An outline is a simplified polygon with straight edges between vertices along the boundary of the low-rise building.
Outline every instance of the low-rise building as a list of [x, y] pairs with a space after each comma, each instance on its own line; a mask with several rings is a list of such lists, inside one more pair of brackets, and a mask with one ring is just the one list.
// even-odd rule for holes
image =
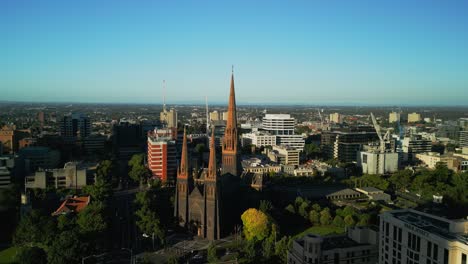
[[32, 175], [26, 176], [25, 183], [26, 188], [31, 189], [37, 188], [40, 189], [53, 188], [80, 189], [94, 181], [94, 175], [96, 168], [96, 164], [87, 164], [79, 162], [69, 162], [64, 165], [64, 168], [54, 169], [41, 170], [37, 171]]
[[427, 152], [423, 153], [420, 153], [416, 154], [416, 158], [429, 168], [431, 169], [435, 168], [437, 164], [441, 162], [441, 157], [440, 153], [434, 152]]
[[361, 193], [349, 188], [343, 188], [345, 189], [338, 190], [330, 193], [326, 195], [326, 198], [329, 200], [343, 200], [356, 199], [361, 197]]
[[468, 249], [468, 220], [464, 219], [455, 220], [451, 220], [433, 215], [410, 209], [387, 211], [380, 215], [380, 235], [379, 264], [385, 264], [394, 263], [398, 264], [403, 263], [419, 263], [436, 264], [467, 263]]
[[293, 240], [291, 249], [288, 249], [287, 264], [338, 264], [351, 263], [355, 264], [376, 263], [378, 259], [378, 248], [379, 234], [377, 228], [365, 227], [355, 227], [353, 228], [348, 228], [347, 234], [339, 235], [322, 236], [314, 234], [308, 234], [300, 238]]
[[272, 135], [266, 132], [263, 132], [257, 131], [255, 132], [242, 134], [241, 138], [241, 142], [242, 146], [254, 145], [257, 147], [273, 146], [277, 144], [277, 139], [275, 135]]
[[378, 201], [391, 202], [391, 196], [388, 194], [384, 192], [384, 191], [374, 187], [362, 187], [358, 188], [355, 188], [355, 190], [365, 195], [371, 200]]
[[0, 156], [0, 189], [9, 187], [11, 183], [14, 176], [15, 162], [15, 157], [13, 156]]
[[274, 162], [278, 164], [289, 165], [295, 165], [295, 166], [299, 165], [299, 157], [300, 151], [296, 149], [286, 146], [273, 146], [272, 150], [267, 150], [267, 156]]

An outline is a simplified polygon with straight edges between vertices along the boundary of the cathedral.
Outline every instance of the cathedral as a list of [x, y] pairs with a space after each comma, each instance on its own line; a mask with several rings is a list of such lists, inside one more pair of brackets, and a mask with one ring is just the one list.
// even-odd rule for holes
[[221, 168], [217, 169], [216, 153], [214, 129], [210, 140], [210, 150], [208, 168], [198, 170], [190, 168], [187, 145], [187, 139], [185, 130], [184, 129], [183, 141], [180, 165], [177, 174], [176, 192], [175, 199], [174, 214], [180, 226], [184, 227], [195, 233], [200, 237], [212, 240], [220, 239], [224, 234], [229, 232], [232, 220], [228, 213], [235, 214], [237, 210], [231, 205], [226, 205], [226, 201], [233, 197], [237, 192], [236, 187], [240, 181], [238, 180], [242, 169], [240, 163], [236, 107], [234, 85], [234, 77], [232, 73], [231, 77], [230, 92], [228, 107], [228, 116], [224, 135], [222, 143], [222, 161]]

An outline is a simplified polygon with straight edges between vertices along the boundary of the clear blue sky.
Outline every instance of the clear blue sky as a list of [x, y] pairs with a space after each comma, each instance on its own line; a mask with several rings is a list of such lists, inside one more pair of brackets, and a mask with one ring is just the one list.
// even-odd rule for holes
[[277, 1], [202, 1], [176, 1], [162, 0], [146, 1], [90, 0], [69, 1], [31, 0], [1, 0], [0, 8], [0, 100], [44, 101], [119, 102], [162, 102], [162, 79], [167, 81], [167, 103], [186, 102], [204, 102], [204, 96], [209, 95], [209, 102], [227, 102], [231, 67], [234, 63], [238, 103], [378, 104], [405, 105], [409, 104], [468, 105], [468, 1], [412, 1], [402, 0], [380, 1], [337, 1], [333, 0]]

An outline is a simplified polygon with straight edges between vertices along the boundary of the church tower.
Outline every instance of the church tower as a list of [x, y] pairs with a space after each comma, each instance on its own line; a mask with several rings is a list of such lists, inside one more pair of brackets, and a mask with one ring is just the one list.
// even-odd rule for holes
[[210, 150], [209, 163], [208, 170], [205, 175], [205, 188], [204, 192], [205, 196], [205, 206], [206, 218], [205, 222], [206, 226], [206, 238], [210, 240], [215, 240], [220, 238], [219, 208], [219, 203], [218, 172], [216, 166], [216, 151], [214, 130], [213, 128], [210, 143]]
[[232, 71], [231, 79], [229, 100], [228, 107], [228, 113], [227, 120], [223, 142], [222, 147], [222, 173], [224, 174], [229, 173], [235, 176], [239, 176], [241, 168], [238, 151], [238, 140], [237, 119], [234, 84], [234, 76]]
[[177, 175], [176, 194], [175, 212], [175, 217], [178, 218], [179, 224], [181, 226], [186, 226], [188, 222], [187, 220], [189, 211], [188, 207], [189, 201], [189, 186], [191, 178], [191, 174], [189, 172], [189, 168], [187, 144], [186, 130], [184, 127], [183, 142], [182, 149], [180, 166]]

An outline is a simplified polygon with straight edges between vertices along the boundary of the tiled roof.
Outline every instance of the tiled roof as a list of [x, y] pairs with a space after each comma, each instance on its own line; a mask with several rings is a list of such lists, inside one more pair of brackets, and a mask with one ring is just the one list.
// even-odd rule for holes
[[82, 197], [75, 197], [66, 199], [55, 212], [52, 213], [53, 216], [55, 216], [63, 214], [67, 214], [71, 212], [79, 212], [83, 210], [89, 204], [90, 200], [90, 196], [84, 196]]

